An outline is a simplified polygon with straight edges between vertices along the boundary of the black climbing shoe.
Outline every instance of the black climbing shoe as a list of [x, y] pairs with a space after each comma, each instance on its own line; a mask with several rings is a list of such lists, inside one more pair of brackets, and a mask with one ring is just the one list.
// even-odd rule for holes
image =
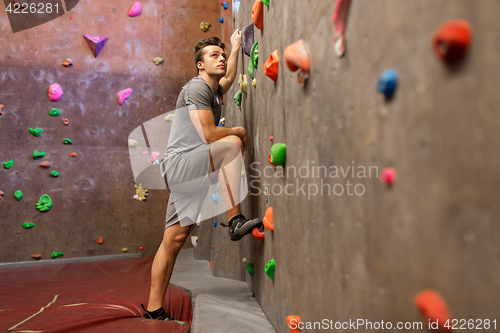
[[230, 220], [228, 225], [221, 223], [221, 225], [225, 227], [229, 227], [229, 236], [232, 241], [237, 241], [246, 235], [252, 232], [253, 228], [258, 228], [263, 224], [262, 219], [258, 218], [252, 220], [246, 219], [243, 215], [239, 215]]
[[147, 319], [159, 320], [168, 321], [175, 321], [180, 324], [188, 324], [187, 322], [181, 321], [176, 320], [167, 314], [166, 313], [163, 308], [159, 309], [160, 310], [158, 314], [155, 313], [159, 310], [157, 310], [153, 312], [147, 311], [142, 303], [141, 304], [142, 307], [145, 312], [142, 316]]

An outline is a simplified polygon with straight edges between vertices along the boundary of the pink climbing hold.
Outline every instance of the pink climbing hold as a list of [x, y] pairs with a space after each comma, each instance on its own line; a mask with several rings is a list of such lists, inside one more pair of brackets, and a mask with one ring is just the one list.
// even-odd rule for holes
[[130, 88], [128, 88], [121, 91], [117, 94], [118, 99], [118, 103], [121, 105], [123, 105], [124, 101], [129, 98], [131, 94], [134, 91]]
[[144, 249], [144, 246], [140, 246], [139, 249], [142, 250]]
[[158, 152], [152, 152], [151, 155], [151, 162], [153, 162], [157, 160], [160, 155], [160, 153]]
[[270, 136], [270, 141], [273, 142], [273, 136]]
[[49, 96], [50, 100], [54, 101], [58, 101], [62, 98], [63, 94], [64, 94], [62, 89], [58, 83], [53, 83], [55, 84], [50, 85], [48, 91]]
[[387, 184], [387, 186], [392, 186], [396, 179], [396, 172], [394, 168], [392, 167], [387, 167], [383, 169], [382, 168], [381, 173], [379, 178], [381, 182]]
[[139, 1], [136, 1], [130, 8], [128, 14], [130, 17], [134, 17], [137, 16], [142, 13], [142, 7]]
[[95, 57], [96, 59], [97, 57], [104, 46], [108, 39], [108, 37], [89, 35], [83, 35], [89, 47], [93, 53]]
[[334, 25], [335, 49], [334, 47], [335, 52], [338, 57], [342, 57], [345, 52], [345, 37], [344, 37], [347, 19], [347, 17], [352, 0], [337, 0], [335, 4], [335, 8], [332, 17], [332, 21]]

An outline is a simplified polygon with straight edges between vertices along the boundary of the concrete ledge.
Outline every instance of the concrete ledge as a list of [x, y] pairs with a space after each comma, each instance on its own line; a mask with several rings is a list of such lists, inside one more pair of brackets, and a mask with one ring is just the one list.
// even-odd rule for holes
[[29, 267], [34, 266], [52, 265], [57, 264], [62, 264], [84, 262], [99, 261], [120, 259], [137, 258], [141, 257], [141, 253], [133, 253], [129, 254], [107, 255], [86, 257], [68, 258], [62, 258], [31, 261], [12, 262], [8, 262], [0, 263], [0, 269], [9, 268]]
[[212, 276], [209, 264], [206, 260], [195, 260], [193, 256], [194, 252], [192, 248], [179, 251], [170, 282], [171, 284], [188, 292], [193, 304], [192, 333], [213, 332], [276, 332], [245, 282], [222, 278]]

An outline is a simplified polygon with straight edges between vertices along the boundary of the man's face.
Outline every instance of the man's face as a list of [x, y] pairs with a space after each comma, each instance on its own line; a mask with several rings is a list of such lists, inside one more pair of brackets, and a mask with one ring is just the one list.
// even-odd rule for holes
[[206, 47], [205, 46], [204, 51], [203, 62], [199, 62], [198, 65], [200, 69], [204, 69], [208, 75], [218, 75], [221, 77], [225, 76], [227, 67], [226, 59], [226, 55], [222, 48], [214, 45], [210, 45]]

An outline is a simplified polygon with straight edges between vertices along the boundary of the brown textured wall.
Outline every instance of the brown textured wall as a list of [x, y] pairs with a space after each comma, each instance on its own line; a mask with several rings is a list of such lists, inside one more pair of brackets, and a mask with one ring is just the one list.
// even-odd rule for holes
[[[229, 242], [226, 228], [212, 228], [214, 271], [216, 275], [246, 280], [277, 331], [286, 332], [286, 315], [300, 315], [303, 321], [366, 319], [371, 321], [420, 322], [420, 317], [413, 303], [413, 297], [424, 288], [436, 289], [445, 298], [455, 319], [498, 319], [500, 236], [499, 216], [499, 119], [500, 96], [496, 91], [500, 83], [498, 16], [500, 5], [499, 1], [433, 0], [353, 0], [347, 27], [347, 52], [341, 60], [334, 55], [332, 16], [335, 1], [271, 1], [264, 11], [264, 31], [255, 30], [260, 55], [256, 88], [250, 87], [240, 109], [232, 100], [239, 86], [234, 85], [227, 95], [226, 123], [230, 126], [243, 125], [249, 134], [249, 147], [254, 147], [254, 156], [244, 153], [249, 177], [258, 175], [248, 168], [251, 162], [260, 162], [259, 170], [268, 165], [267, 156], [271, 148], [270, 135], [274, 135], [274, 142], [284, 142], [288, 145], [286, 165], [298, 168], [307, 163], [319, 166], [358, 166], [395, 167], [398, 179], [390, 190], [376, 178], [299, 178], [291, 175], [255, 178], [270, 184], [293, 184], [294, 195], [256, 195], [243, 203], [243, 212], [250, 217], [263, 216], [268, 205], [273, 207], [275, 232], [266, 231], [266, 241], [260, 242], [249, 236], [237, 244]], [[430, 43], [434, 32], [444, 21], [456, 18], [467, 19], [473, 27], [473, 44], [467, 57], [457, 66], [448, 67], [431, 52]], [[283, 49], [300, 38], [304, 39], [311, 56], [311, 77], [306, 87], [299, 86], [284, 62]], [[333, 184], [364, 184], [365, 195], [317, 195], [310, 198], [294, 192], [301, 184]], [[377, 79], [387, 68], [396, 68], [400, 78], [394, 100], [387, 102], [376, 90]], [[263, 74], [263, 63], [276, 48], [280, 57], [279, 74], [276, 84]], [[243, 0], [234, 27], [242, 29], [251, 21], [252, 0]], [[265, 276], [264, 266], [272, 257], [277, 261], [274, 281]], [[244, 256], [255, 265], [255, 275], [250, 277], [241, 261]], [[247, 74], [248, 57], [241, 54], [237, 72]]]
[[[133, 175], [129, 160], [127, 142], [130, 132], [143, 123], [174, 108], [176, 99], [184, 83], [196, 74], [193, 55], [195, 42], [204, 37], [221, 35], [218, 3], [199, 0], [182, 1], [160, 0], [142, 1], [143, 13], [133, 19], [126, 14], [132, 2], [81, 0], [77, 6], [65, 15], [43, 25], [13, 34], [10, 28], [3, 1], [0, 6], [0, 103], [5, 105], [0, 121], [0, 162], [15, 160], [12, 169], [0, 169], [0, 188], [6, 195], [0, 203], [0, 262], [31, 260], [30, 254], [40, 253], [48, 260], [52, 251], [61, 251], [68, 257], [122, 253], [121, 248], [128, 247], [130, 253], [140, 252], [139, 246], [144, 246], [143, 255], [153, 255], [162, 238], [168, 192], [160, 190], [151, 190], [146, 203], [132, 199], [135, 192]], [[108, 36], [109, 40], [96, 59], [84, 41], [83, 34]], [[51, 102], [47, 93], [49, 85], [56, 82], [60, 84], [65, 93], [59, 102]], [[41, 213], [36, 208], [36, 203], [42, 194], [48, 194], [54, 202], [51, 211]], [[133, 94], [121, 107], [115, 95], [124, 88], [133, 88]], [[198, 28], [201, 21], [210, 21], [213, 25], [206, 34]], [[44, 130], [39, 138], [29, 134], [28, 127], [40, 127]], [[34, 150], [46, 152], [45, 158], [37, 161], [31, 157]], [[62, 112], [59, 117], [49, 117], [48, 112], [55, 106]], [[72, 58], [73, 66], [69, 68], [62, 67], [63, 58]], [[12, 194], [18, 189], [25, 194], [18, 203]], [[166, 60], [157, 67], [151, 60], [159, 55]], [[49, 170], [39, 168], [40, 161], [49, 161], [52, 165]], [[26, 230], [22, 226], [23, 222], [34, 222], [36, 227]], [[62, 140], [67, 137], [73, 141], [73, 145], [63, 145]], [[51, 170], [59, 171], [59, 178], [50, 177]], [[69, 118], [69, 127], [62, 124], [62, 118]], [[79, 152], [78, 158], [68, 156], [71, 151]], [[102, 245], [96, 244], [99, 237], [105, 238]]]

